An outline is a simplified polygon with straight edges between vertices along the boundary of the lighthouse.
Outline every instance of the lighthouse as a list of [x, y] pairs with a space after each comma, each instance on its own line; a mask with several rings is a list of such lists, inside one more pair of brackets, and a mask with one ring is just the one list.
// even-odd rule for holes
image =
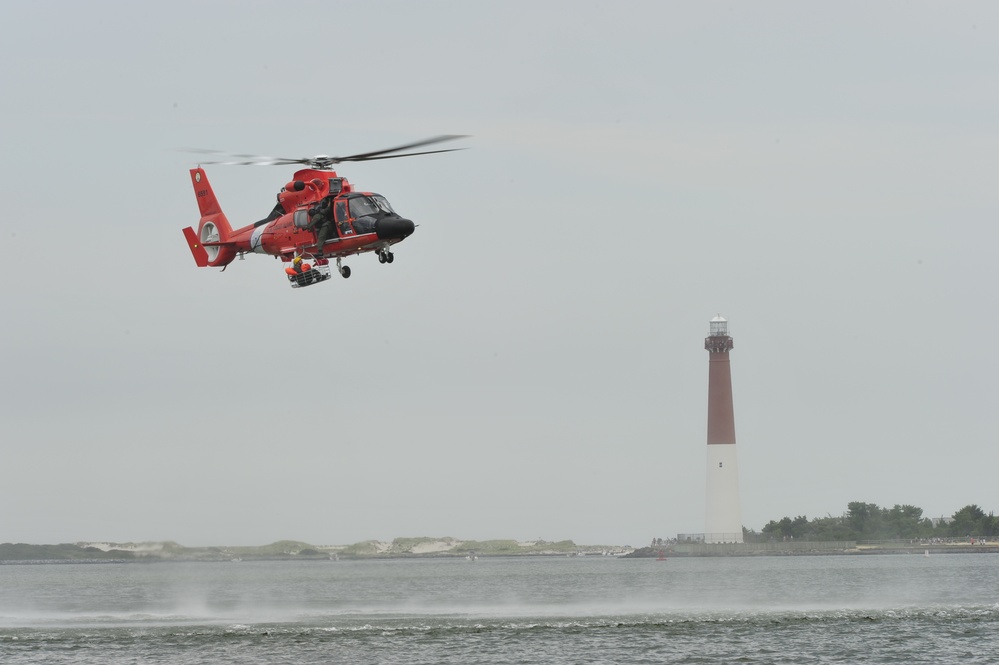
[[743, 539], [739, 490], [731, 374], [729, 355], [734, 346], [732, 337], [728, 333], [728, 321], [720, 315], [710, 321], [709, 335], [705, 340], [705, 348], [709, 354], [708, 408], [707, 431], [707, 467], [705, 529], [704, 539], [706, 543], [742, 543]]

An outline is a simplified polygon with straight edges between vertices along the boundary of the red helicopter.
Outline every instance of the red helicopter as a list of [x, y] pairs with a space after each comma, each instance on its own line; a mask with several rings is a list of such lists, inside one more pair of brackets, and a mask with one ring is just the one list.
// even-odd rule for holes
[[[202, 162], [202, 164], [265, 165], [306, 165], [277, 194], [277, 204], [267, 217], [234, 231], [221, 209], [205, 172], [200, 165], [190, 172], [201, 216], [197, 232], [191, 227], [182, 229], [198, 267], [225, 267], [238, 257], [243, 260], [245, 253], [259, 253], [279, 257], [287, 266], [285, 271], [293, 289], [308, 286], [330, 279], [329, 258], [335, 258], [338, 272], [345, 278], [350, 276], [350, 267], [342, 264], [343, 257], [369, 252], [376, 252], [380, 263], [392, 263], [395, 257], [390, 248], [414, 233], [415, 223], [397, 214], [383, 195], [358, 191], [344, 178], [339, 176], [331, 167], [342, 162], [378, 160], [455, 151], [461, 148], [390, 154], [463, 137], [459, 135], [444, 135], [392, 148], [342, 157], [322, 155], [300, 159], [246, 155], [229, 155], [237, 161]], [[193, 152], [222, 154], [215, 151], [197, 149]]]

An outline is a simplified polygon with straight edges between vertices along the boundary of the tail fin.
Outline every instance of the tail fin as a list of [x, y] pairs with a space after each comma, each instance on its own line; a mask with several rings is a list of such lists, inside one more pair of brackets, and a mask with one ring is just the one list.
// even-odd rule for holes
[[213, 190], [203, 169], [199, 168], [190, 170], [192, 181], [200, 211], [201, 216], [204, 217], [220, 213], [221, 209], [216, 198]]
[[190, 169], [190, 172], [201, 216], [201, 218], [196, 235], [191, 228], [183, 230], [198, 267], [213, 266], [225, 266], [235, 258], [237, 252], [228, 242], [232, 229], [216, 198], [203, 168]]

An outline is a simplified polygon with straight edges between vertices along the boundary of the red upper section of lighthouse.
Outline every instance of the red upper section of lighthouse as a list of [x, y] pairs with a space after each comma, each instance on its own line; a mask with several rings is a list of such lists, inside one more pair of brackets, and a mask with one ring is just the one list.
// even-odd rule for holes
[[727, 333], [727, 321], [719, 316], [711, 321], [711, 335], [705, 339], [705, 349], [710, 352], [708, 402], [708, 421], [707, 444], [735, 444], [734, 410], [733, 406], [731, 372], [728, 352], [734, 348], [733, 340]]

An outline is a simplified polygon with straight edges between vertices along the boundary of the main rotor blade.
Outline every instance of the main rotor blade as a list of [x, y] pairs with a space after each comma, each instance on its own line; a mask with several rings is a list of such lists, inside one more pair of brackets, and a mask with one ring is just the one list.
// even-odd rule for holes
[[258, 165], [262, 166], [279, 165], [291, 165], [302, 164], [307, 165], [311, 164], [311, 160], [275, 158], [260, 157], [255, 159], [243, 161], [206, 161], [200, 162], [201, 164], [216, 165]]
[[312, 158], [291, 158], [264, 156], [260, 155], [231, 153], [224, 151], [200, 148], [182, 148], [181, 151], [202, 154], [220, 155], [237, 159], [233, 160], [212, 161], [200, 162], [204, 164], [231, 165], [277, 165], [312, 164]]
[[389, 155], [366, 157], [362, 159], [334, 158], [337, 164], [340, 161], [369, 161], [413, 156], [440, 153], [463, 150], [467, 148], [459, 148], [455, 149], [446, 149], [412, 153], [408, 153], [396, 155]]
[[[465, 137], [467, 135], [443, 135], [395, 147], [341, 157], [333, 157], [335, 163], [346, 161], [363, 161], [369, 159], [373, 159], [380, 155], [442, 142]], [[430, 154], [433, 152], [445, 152], [443, 151], [432, 151], [423, 153], [410, 153], [415, 155], [422, 154]], [[408, 155], [395, 155], [399, 157]]]
[[346, 162], [356, 162], [440, 153], [461, 150], [465, 148], [436, 150], [399, 154], [388, 154], [465, 137], [467, 135], [441, 135], [435, 137], [390, 148], [340, 157], [331, 157], [324, 155], [301, 158], [289, 158], [235, 153], [203, 148], [181, 148], [182, 151], [199, 154], [224, 156], [231, 159], [201, 162], [210, 165], [246, 165], [269, 166], [303, 165], [315, 168], [328, 169], [331, 165]]

